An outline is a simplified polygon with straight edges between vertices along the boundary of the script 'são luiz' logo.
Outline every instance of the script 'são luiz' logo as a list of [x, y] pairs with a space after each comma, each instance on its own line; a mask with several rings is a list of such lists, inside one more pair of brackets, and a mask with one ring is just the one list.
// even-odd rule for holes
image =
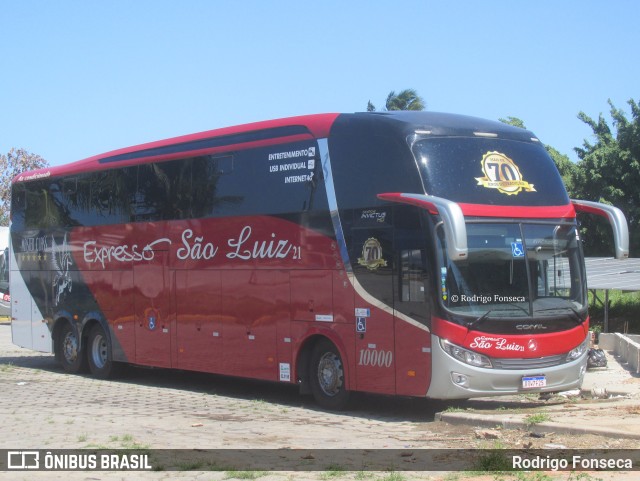
[[500, 192], [509, 195], [516, 195], [523, 190], [530, 192], [536, 192], [534, 185], [524, 181], [521, 173], [517, 165], [510, 158], [503, 154], [495, 151], [485, 153], [481, 161], [482, 171], [485, 176], [475, 178], [479, 184], [486, 188], [496, 189]]

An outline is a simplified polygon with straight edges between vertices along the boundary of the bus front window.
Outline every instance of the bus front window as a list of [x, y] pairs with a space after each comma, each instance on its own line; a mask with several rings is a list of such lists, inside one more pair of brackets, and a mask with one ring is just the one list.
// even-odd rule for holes
[[572, 225], [500, 223], [476, 223], [470, 222], [466, 225], [469, 254], [466, 260], [453, 262], [446, 255], [445, 237], [442, 228], [438, 227], [439, 289], [440, 300], [445, 309], [456, 315], [471, 316], [475, 319], [490, 317], [495, 318], [542, 317], [570, 314], [582, 319], [586, 309], [586, 292], [584, 271], [576, 228]]

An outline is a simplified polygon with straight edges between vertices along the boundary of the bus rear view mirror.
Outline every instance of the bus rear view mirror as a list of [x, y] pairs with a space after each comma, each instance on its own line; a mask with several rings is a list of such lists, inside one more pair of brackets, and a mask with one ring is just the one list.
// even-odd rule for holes
[[609, 205], [595, 202], [571, 199], [571, 201], [576, 211], [585, 213], [598, 215], [607, 218], [612, 227], [613, 231], [615, 248], [615, 257], [618, 259], [627, 259], [629, 255], [629, 234], [627, 221], [623, 213], [619, 208]]
[[467, 236], [464, 216], [460, 207], [457, 203], [439, 197], [419, 194], [399, 193], [384, 193], [376, 195], [379, 199], [387, 201], [408, 204], [429, 210], [431, 214], [439, 214], [442, 219], [445, 235], [448, 255], [452, 261], [466, 260], [468, 256]]

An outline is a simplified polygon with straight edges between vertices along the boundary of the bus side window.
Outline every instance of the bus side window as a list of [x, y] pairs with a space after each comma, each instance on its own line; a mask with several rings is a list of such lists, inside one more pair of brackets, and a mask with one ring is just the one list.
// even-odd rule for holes
[[137, 186], [132, 203], [132, 220], [137, 221], [153, 221], [160, 220], [161, 216], [159, 207], [166, 202], [167, 193], [169, 180], [166, 178], [166, 174], [160, 170], [156, 164], [142, 164], [138, 166], [137, 181]]
[[[39, 180], [28, 183], [26, 187], [26, 218], [25, 227], [30, 228], [40, 228], [61, 224], [61, 213], [59, 207], [56, 203], [52, 191], [53, 184], [48, 180]], [[57, 194], [58, 187], [56, 183], [54, 190]]]
[[86, 225], [88, 218], [87, 214], [93, 211], [93, 207], [90, 201], [90, 183], [88, 175], [82, 175], [77, 177], [70, 177], [64, 179], [52, 180], [49, 186], [49, 193], [59, 212], [59, 225], [62, 227], [70, 227], [78, 225]]
[[11, 212], [12, 216], [11, 221], [16, 230], [20, 230], [24, 228], [26, 204], [26, 193], [25, 184], [21, 183], [18, 183], [13, 185], [11, 200]]
[[424, 275], [425, 269], [423, 263], [423, 250], [415, 249], [410, 250], [405, 250], [400, 252], [400, 300], [403, 302], [425, 302], [425, 292]]
[[242, 201], [242, 197], [227, 196], [221, 195], [221, 191], [234, 182], [234, 168], [235, 156], [231, 154], [203, 156], [192, 159], [191, 188], [192, 207], [191, 211], [194, 218], [207, 217], [215, 213], [225, 212], [224, 207], [228, 204], [236, 204]]
[[[129, 193], [132, 189], [132, 185], [135, 185], [137, 166], [118, 169], [114, 169], [102, 171], [91, 174], [90, 179], [90, 202], [89, 213], [96, 212], [91, 225], [110, 224], [125, 222], [129, 221], [131, 205], [131, 201]], [[79, 194], [81, 193], [81, 183], [79, 180], [77, 189]]]
[[224, 155], [220, 156], [213, 156], [208, 159], [213, 163], [213, 171], [217, 176], [222, 175], [227, 175], [233, 173], [234, 161], [234, 157], [231, 155]]
[[67, 179], [63, 179], [60, 183], [61, 183], [61, 193], [64, 198], [75, 196], [78, 191], [78, 177], [71, 177]]
[[69, 211], [69, 215], [72, 221], [80, 225], [93, 225], [96, 223], [93, 206], [91, 200], [91, 175], [87, 174], [83, 174], [78, 177], [73, 192], [70, 187], [63, 187], [63, 195], [66, 201], [66, 205]]

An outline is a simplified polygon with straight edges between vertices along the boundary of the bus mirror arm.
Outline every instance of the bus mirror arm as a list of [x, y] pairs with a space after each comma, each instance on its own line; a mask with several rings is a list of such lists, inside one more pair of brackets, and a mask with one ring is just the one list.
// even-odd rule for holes
[[629, 255], [629, 234], [627, 221], [625, 216], [619, 208], [609, 205], [595, 202], [571, 199], [571, 201], [576, 211], [603, 216], [607, 218], [612, 227], [614, 237], [615, 251], [615, 257], [618, 259], [626, 259]]
[[439, 197], [420, 194], [398, 193], [384, 193], [376, 195], [379, 199], [387, 201], [412, 205], [428, 210], [432, 213], [441, 215], [447, 246], [447, 253], [452, 261], [466, 260], [468, 257], [467, 236], [464, 216], [460, 207], [457, 203]]

